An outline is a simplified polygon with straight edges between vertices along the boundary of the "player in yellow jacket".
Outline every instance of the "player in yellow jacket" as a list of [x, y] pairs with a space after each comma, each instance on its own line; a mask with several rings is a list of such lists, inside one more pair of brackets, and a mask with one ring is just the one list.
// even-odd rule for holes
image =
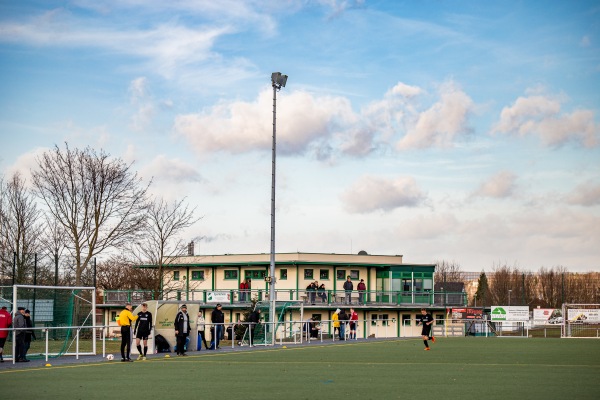
[[[121, 327], [121, 333], [122, 339], [121, 348], [122, 362], [131, 362], [130, 356], [131, 342], [131, 325], [138, 317], [133, 315], [131, 311], [132, 307], [131, 303], [126, 303], [124, 311], [123, 309], [119, 315], [118, 322]], [[125, 348], [128, 350], [125, 353]]]

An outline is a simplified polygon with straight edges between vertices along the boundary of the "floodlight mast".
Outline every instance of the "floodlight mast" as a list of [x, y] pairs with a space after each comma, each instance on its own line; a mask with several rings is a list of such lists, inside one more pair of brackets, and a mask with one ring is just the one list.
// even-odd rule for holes
[[276, 177], [276, 93], [283, 87], [285, 87], [287, 80], [287, 75], [283, 75], [279, 72], [274, 72], [271, 77], [273, 90], [273, 124], [272, 147], [272, 175], [271, 198], [271, 232], [270, 255], [270, 291], [269, 289], [270, 297], [269, 327], [271, 327], [272, 345], [275, 345], [276, 311], [276, 296], [275, 287], [276, 283], [275, 272], [275, 199]]

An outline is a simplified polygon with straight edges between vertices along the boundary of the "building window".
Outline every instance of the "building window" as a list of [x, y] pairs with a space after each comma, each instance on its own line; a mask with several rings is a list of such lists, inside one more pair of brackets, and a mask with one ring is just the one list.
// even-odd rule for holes
[[178, 271], [174, 271], [173, 274], [173, 279], [174, 281], [178, 281], [180, 278], [180, 272]]
[[264, 279], [266, 276], [266, 271], [264, 270], [246, 270], [245, 273], [245, 279]]
[[402, 326], [405, 327], [410, 326], [412, 325], [411, 316], [410, 314], [402, 314]]
[[304, 279], [308, 279], [312, 280], [313, 278], [314, 273], [313, 269], [305, 269], [304, 272]]
[[287, 269], [280, 269], [280, 280], [287, 280]]
[[382, 321], [382, 326], [389, 326], [389, 315], [387, 314], [383, 314], [379, 316]]
[[414, 290], [418, 292], [422, 291], [423, 287], [423, 279], [419, 278], [414, 280]]
[[435, 317], [435, 324], [438, 325], [444, 325], [444, 315], [442, 314], [436, 314]]
[[237, 280], [238, 278], [238, 270], [225, 270], [224, 273], [224, 279], [227, 280]]
[[347, 279], [346, 274], [346, 270], [342, 269], [338, 269], [336, 272], [336, 279], [339, 280], [345, 280]]
[[322, 319], [322, 315], [320, 314], [312, 314], [312, 318], [316, 321], [319, 321], [319, 323]]
[[194, 281], [200, 280], [204, 280], [205, 278], [205, 271], [192, 271], [192, 280], [196, 280]]
[[402, 279], [402, 290], [405, 292], [410, 292], [411, 290], [411, 286], [412, 280], [410, 279]]
[[321, 269], [320, 272], [320, 280], [329, 280], [329, 270], [325, 269]]
[[351, 280], [358, 280], [359, 278], [359, 270], [350, 270], [350, 276]]
[[111, 314], [111, 321], [116, 321], [117, 317], [118, 316], [116, 311], [112, 311]]

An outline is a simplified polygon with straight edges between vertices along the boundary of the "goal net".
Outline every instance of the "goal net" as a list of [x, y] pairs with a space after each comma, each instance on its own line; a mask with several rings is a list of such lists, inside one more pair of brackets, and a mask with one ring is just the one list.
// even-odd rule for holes
[[16, 313], [19, 306], [30, 311], [30, 317], [34, 329], [30, 346], [27, 356], [32, 358], [41, 357], [48, 353], [48, 356], [54, 357], [66, 354], [95, 354], [96, 350], [95, 307], [95, 287], [71, 287], [24, 285], [14, 285], [0, 288], [0, 306], [7, 306], [7, 309]]
[[562, 308], [562, 314], [563, 322], [561, 336], [568, 338], [576, 337], [577, 338], [600, 338], [600, 304], [564, 304]]

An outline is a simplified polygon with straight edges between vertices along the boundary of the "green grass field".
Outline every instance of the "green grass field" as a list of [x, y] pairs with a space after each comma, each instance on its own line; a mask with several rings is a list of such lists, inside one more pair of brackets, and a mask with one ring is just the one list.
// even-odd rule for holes
[[423, 351], [422, 340], [365, 341], [302, 347], [291, 345], [286, 348], [261, 348], [240, 352], [215, 352], [205, 351], [184, 358], [178, 357], [165, 358], [161, 356], [144, 362], [122, 363], [117, 361], [12, 370], [0, 370], [0, 380], [3, 398], [60, 399], [104, 399], [123, 395], [135, 399], [206, 398], [263, 399], [321, 399], [326, 398], [389, 399], [428, 398], [451, 399], [600, 399], [600, 339], [440, 338], [430, 351]]

